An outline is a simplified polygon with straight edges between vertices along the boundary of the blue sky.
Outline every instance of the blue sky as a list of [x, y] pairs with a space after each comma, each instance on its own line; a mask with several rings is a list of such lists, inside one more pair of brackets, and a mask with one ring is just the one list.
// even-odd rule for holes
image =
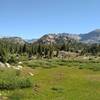
[[50, 33], [66, 32], [75, 33], [85, 33], [90, 31], [96, 29], [100, 28], [100, 0], [0, 0], [0, 36], [18, 36], [22, 37], [26, 39], [37, 38], [41, 37], [43, 34]]

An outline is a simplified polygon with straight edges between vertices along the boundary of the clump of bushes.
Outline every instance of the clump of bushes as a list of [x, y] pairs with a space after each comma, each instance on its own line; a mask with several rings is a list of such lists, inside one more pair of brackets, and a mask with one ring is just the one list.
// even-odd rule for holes
[[3, 89], [10, 90], [20, 88], [27, 88], [32, 86], [32, 84], [31, 80], [28, 76], [24, 77], [26, 76], [21, 76], [20, 73], [16, 73], [18, 72], [12, 69], [9, 70], [9, 68], [7, 72], [7, 70], [1, 71], [0, 72], [0, 90], [5, 90]]
[[9, 58], [8, 63], [12, 64], [16, 64], [18, 61], [18, 60], [16, 56], [17, 55], [11, 55]]

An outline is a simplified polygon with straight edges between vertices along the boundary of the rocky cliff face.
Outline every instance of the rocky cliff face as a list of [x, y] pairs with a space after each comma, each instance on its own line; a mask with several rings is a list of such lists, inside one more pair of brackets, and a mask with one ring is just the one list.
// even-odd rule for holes
[[36, 41], [35, 43], [49, 44], [53, 43], [51, 44], [61, 44], [71, 41], [76, 41], [77, 40], [78, 42], [79, 39], [68, 34], [62, 33], [64, 34], [59, 33], [61, 34], [49, 34], [45, 35]]

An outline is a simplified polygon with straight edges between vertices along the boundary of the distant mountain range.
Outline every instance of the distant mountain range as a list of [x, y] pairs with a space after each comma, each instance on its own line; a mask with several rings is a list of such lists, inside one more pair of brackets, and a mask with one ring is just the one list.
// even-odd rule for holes
[[38, 39], [25, 40], [19, 37], [6, 37], [0, 38], [2, 40], [9, 41], [9, 42], [22, 44], [29, 43], [35, 43], [50, 44], [50, 43], [57, 44], [62, 44], [63, 43], [73, 41], [74, 42], [78, 41], [76, 42], [89, 43], [100, 43], [100, 29], [95, 29], [97, 30], [94, 30], [88, 33], [83, 34], [79, 34], [75, 35], [77, 34], [63, 33], [51, 34], [47, 34]]
[[82, 34], [76, 34], [78, 35], [74, 34], [66, 33], [50, 34], [47, 34], [43, 36], [35, 42], [38, 42], [36, 43], [50, 44], [50, 43], [59, 44], [70, 41], [75, 41], [85, 43], [90, 43], [91, 44], [96, 43], [100, 43], [100, 29], [95, 29], [97, 30], [94, 30], [88, 33]]
[[25, 41], [29, 43], [33, 43], [37, 41], [37, 39], [25, 39]]
[[33, 43], [37, 43], [38, 45], [38, 43], [43, 44], [52, 44], [50, 43], [55, 44], [61, 44], [69, 42], [74, 42], [79, 40], [78, 36], [74, 35], [76, 36], [73, 36], [67, 33], [60, 33], [58, 34], [47, 34], [43, 36], [35, 42]]
[[0, 40], [12, 43], [17, 44], [22, 44], [23, 45], [27, 42], [25, 40], [19, 37], [2, 37], [4, 38], [0, 38]]
[[90, 32], [85, 34], [81, 34], [79, 35], [81, 39], [79, 40], [85, 43], [100, 43], [100, 29], [95, 29], [97, 30], [94, 30]]

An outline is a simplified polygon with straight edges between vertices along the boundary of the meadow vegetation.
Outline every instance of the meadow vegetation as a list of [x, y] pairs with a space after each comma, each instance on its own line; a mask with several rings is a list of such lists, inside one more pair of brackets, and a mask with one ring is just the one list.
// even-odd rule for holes
[[[56, 59], [49, 59], [41, 60], [34, 59], [36, 60], [24, 61], [23, 64], [24, 67], [20, 70], [11, 69], [1, 70], [0, 73], [0, 96], [2, 99], [3, 100], [47, 100], [45, 99], [52, 100], [95, 100], [99, 100], [100, 98], [100, 64], [99, 60], [82, 60], [80, 59], [76, 60]], [[34, 75], [30, 75], [31, 72]], [[3, 85], [2, 83], [3, 80]]]
[[26, 76], [21, 76], [20, 74], [20, 70], [8, 69], [1, 69], [0, 72], [0, 90], [13, 90], [19, 88], [27, 88], [32, 86], [32, 84], [29, 77], [28, 76], [24, 77]]

